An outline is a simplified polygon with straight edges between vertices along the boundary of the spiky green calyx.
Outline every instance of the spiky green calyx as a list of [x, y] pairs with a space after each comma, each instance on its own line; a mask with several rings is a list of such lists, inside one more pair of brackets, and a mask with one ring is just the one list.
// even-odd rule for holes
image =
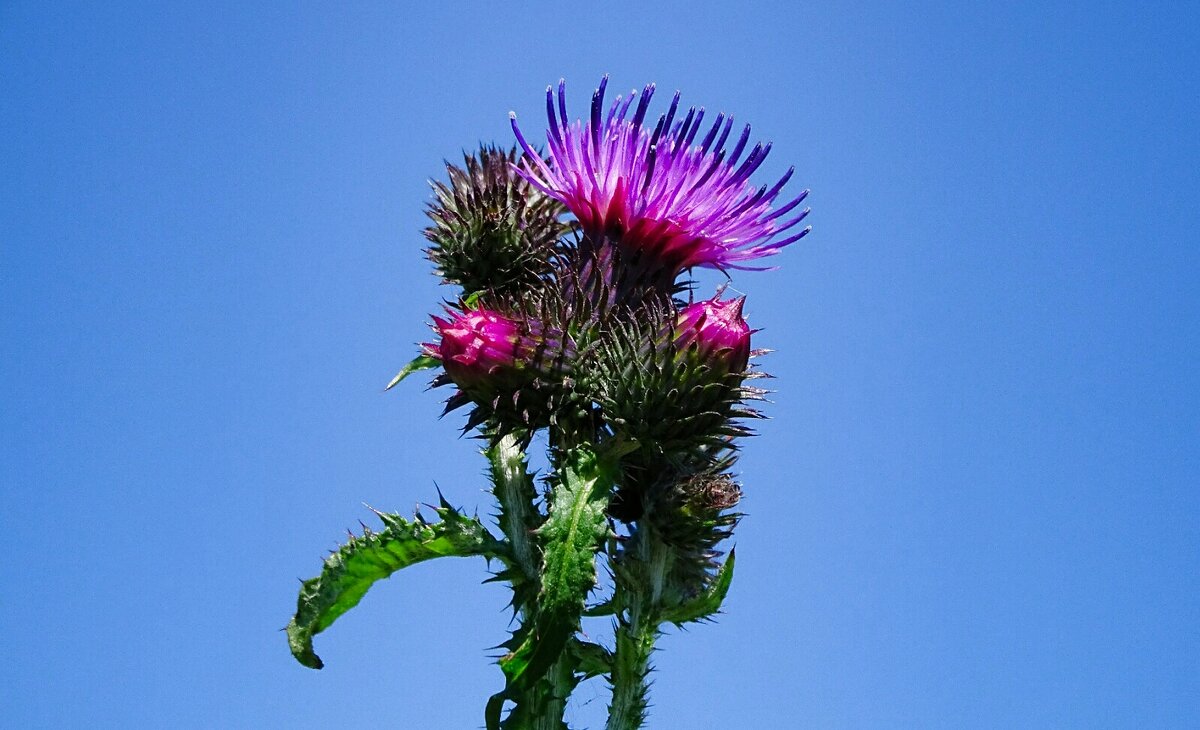
[[458, 309], [447, 309], [448, 319], [433, 317], [439, 341], [424, 344], [424, 351], [442, 364], [444, 372], [433, 381], [433, 386], [454, 385], [459, 390], [447, 400], [445, 413], [467, 405], [472, 406], [464, 432], [481, 425], [494, 437], [515, 431], [529, 434], [548, 425], [561, 408], [564, 381], [574, 344], [566, 334], [557, 328], [555, 322], [537, 313], [520, 311], [521, 302], [507, 302], [509, 312], [501, 313], [492, 307], [505, 306], [503, 300], [491, 293], [460, 303]]
[[461, 286], [465, 294], [483, 291], [515, 293], [536, 285], [549, 274], [559, 240], [570, 228], [560, 219], [565, 209], [561, 204], [539, 192], [513, 171], [513, 165], [521, 159], [515, 148], [506, 152], [493, 146], [482, 146], [475, 155], [464, 154], [464, 166], [446, 164], [448, 182], [431, 182], [435, 198], [426, 211], [433, 224], [425, 229], [425, 237], [432, 243], [425, 252], [444, 281]]
[[599, 404], [605, 421], [612, 430], [642, 445], [645, 450], [657, 456], [675, 459], [728, 445], [732, 438], [749, 435], [750, 431], [740, 421], [759, 417], [758, 412], [746, 405], [746, 401], [762, 399], [762, 391], [744, 384], [747, 373], [731, 372], [694, 357], [684, 356], [672, 338], [674, 310], [646, 308], [635, 317], [615, 323], [604, 342], [597, 346], [589, 383], [594, 401]]
[[741, 488], [728, 474], [718, 471], [706, 471], [688, 476], [663, 480], [650, 489], [644, 498], [645, 510], [644, 521], [651, 525], [657, 538], [670, 549], [673, 557], [666, 589], [661, 604], [665, 610], [676, 611], [708, 590], [720, 556], [719, 543], [729, 537], [741, 517], [741, 513], [731, 512], [741, 499]]
[[645, 498], [645, 518], [652, 522], [663, 541], [682, 552], [699, 556], [710, 553], [720, 541], [729, 536], [740, 515], [728, 512], [741, 500], [741, 488], [729, 474], [714, 471], [707, 471], [687, 476], [664, 479], [647, 491]]

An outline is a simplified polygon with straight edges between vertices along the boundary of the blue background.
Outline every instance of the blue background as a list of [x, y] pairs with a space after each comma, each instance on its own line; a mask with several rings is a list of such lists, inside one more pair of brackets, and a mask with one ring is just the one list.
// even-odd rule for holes
[[[476, 442], [457, 438], [460, 416], [437, 420], [443, 395], [412, 383], [384, 396], [382, 386], [410, 356], [443, 295], [420, 252], [427, 177], [479, 139], [510, 143], [509, 110], [536, 136], [545, 85], [567, 76], [572, 114], [580, 114], [603, 72], [619, 90], [653, 81], [689, 102], [734, 112], [776, 145], [760, 181], [795, 164], [799, 186], [812, 187], [814, 234], [776, 258], [780, 271], [736, 275], [778, 394], [739, 468], [747, 489], [737, 576], [724, 618], [661, 641], [650, 728], [1195, 727], [1200, 720], [1200, 306], [1200, 250], [1200, 19], [1182, 3], [709, 3], [471, 6], [68, 4], [0, 4], [0, 658], [0, 723], [12, 727], [479, 727], [484, 699], [502, 685], [487, 648], [504, 638], [507, 597], [475, 560], [424, 564], [378, 586], [316, 644], [329, 667], [314, 673], [291, 660], [282, 634], [299, 584], [371, 505], [400, 512], [435, 497], [434, 480], [453, 502], [488, 512]], [[581, 688], [569, 716], [578, 727], [601, 727], [608, 692], [596, 681]]]

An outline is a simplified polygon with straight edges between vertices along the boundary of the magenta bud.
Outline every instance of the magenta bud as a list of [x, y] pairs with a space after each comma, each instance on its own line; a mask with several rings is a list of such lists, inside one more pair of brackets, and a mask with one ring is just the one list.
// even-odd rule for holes
[[675, 345], [680, 350], [692, 349], [704, 362], [730, 372], [744, 372], [748, 366], [751, 330], [741, 314], [746, 297], [725, 301], [719, 301], [720, 293], [712, 299], [691, 304], [680, 310], [676, 325]]
[[467, 389], [494, 384], [517, 371], [533, 350], [523, 336], [517, 323], [493, 311], [479, 309], [465, 312], [452, 312], [449, 320], [434, 316], [434, 329], [440, 336], [440, 342], [424, 344], [426, 353], [441, 360], [444, 370], [459, 388]]

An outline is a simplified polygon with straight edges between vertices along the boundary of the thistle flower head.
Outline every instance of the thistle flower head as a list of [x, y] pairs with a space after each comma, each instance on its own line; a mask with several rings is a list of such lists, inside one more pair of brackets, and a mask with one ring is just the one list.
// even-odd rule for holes
[[448, 309], [448, 318], [433, 317], [437, 342], [423, 344], [424, 354], [439, 361], [444, 372], [433, 380], [432, 386], [454, 385], [458, 389], [447, 401], [444, 414], [470, 405], [464, 432], [487, 423], [485, 431], [496, 437], [512, 428], [531, 433], [552, 423], [561, 423], [580, 416], [587, 404], [581, 404], [570, 386], [570, 372], [577, 348], [569, 334], [557, 326], [553, 311], [536, 311], [526, 303], [498, 309], [490, 302], [472, 301], [465, 310]]
[[[681, 350], [677, 342], [679, 313], [672, 307], [657, 311], [651, 308], [642, 309], [629, 319], [610, 323], [604, 338], [581, 363], [583, 382], [591, 401], [599, 406], [604, 422], [612, 432], [641, 445], [643, 449], [675, 460], [697, 458], [703, 463], [709, 450], [729, 447], [731, 439], [750, 435], [750, 430], [740, 422], [760, 416], [747, 402], [761, 399], [761, 392], [745, 384], [746, 374], [741, 370], [728, 370], [701, 357], [700, 347]], [[724, 358], [734, 351], [724, 346], [702, 352]]]
[[750, 343], [751, 331], [741, 313], [745, 300], [745, 296], [721, 302], [719, 293], [711, 299], [691, 304], [680, 310], [676, 325], [675, 344], [679, 351], [687, 350], [695, 353], [701, 361], [727, 372], [739, 373], [746, 370], [750, 355]]
[[710, 469], [690, 475], [670, 475], [650, 487], [644, 496], [645, 512], [665, 541], [680, 548], [693, 559], [693, 571], [700, 574], [713, 566], [712, 559], [716, 554], [716, 545], [729, 534], [742, 515], [728, 512], [738, 504], [742, 496], [741, 486], [726, 473]]
[[635, 90], [626, 98], [618, 97], [604, 114], [605, 77], [593, 96], [589, 121], [568, 122], [565, 100], [565, 83], [560, 81], [557, 96], [547, 88], [548, 162], [536, 154], [517, 126], [515, 114], [510, 114], [515, 135], [527, 155], [519, 173], [541, 192], [563, 203], [577, 218], [584, 232], [593, 239], [606, 238], [656, 261], [674, 274], [696, 265], [715, 269], [752, 268], [743, 264], [770, 255], [807, 234], [808, 228], [793, 232], [809, 210], [784, 218], [806, 198], [807, 190], [775, 210], [772, 206], [794, 171], [790, 169], [774, 186], [755, 188], [748, 179], [766, 158], [772, 145], [756, 143], [743, 160], [751, 130], [747, 124], [730, 151], [725, 146], [733, 127], [733, 117], [719, 114], [701, 138], [705, 109], [692, 107], [678, 122], [679, 93], [653, 127], [643, 126], [655, 86], [647, 85], [639, 97]]
[[560, 236], [568, 230], [559, 217], [566, 211], [559, 202], [543, 194], [514, 172], [513, 164], [519, 159], [519, 151], [483, 146], [473, 155], [465, 154], [462, 167], [446, 163], [448, 182], [431, 182], [435, 197], [426, 211], [433, 224], [423, 231], [431, 245], [425, 252], [444, 281], [460, 285], [466, 295], [483, 291], [513, 293], [535, 286], [549, 273]]
[[439, 336], [439, 342], [424, 344], [426, 354], [439, 359], [447, 375], [464, 392], [488, 388], [510, 381], [534, 352], [536, 347], [521, 331], [517, 323], [494, 311], [483, 309], [461, 312], [450, 312], [449, 320], [434, 316], [434, 330]]

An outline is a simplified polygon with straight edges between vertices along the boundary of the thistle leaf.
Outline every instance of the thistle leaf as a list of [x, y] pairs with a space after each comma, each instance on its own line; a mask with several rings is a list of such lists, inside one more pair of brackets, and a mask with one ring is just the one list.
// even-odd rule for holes
[[576, 624], [584, 609], [585, 599], [595, 585], [596, 578], [595, 555], [603, 546], [609, 532], [606, 516], [606, 509], [616, 477], [614, 466], [587, 448], [577, 446], [559, 468], [562, 478], [552, 492], [550, 513], [546, 523], [538, 530], [543, 542], [545, 566], [540, 604], [542, 612], [556, 614]]
[[529, 631], [523, 632], [516, 647], [498, 662], [507, 679], [505, 689], [491, 699], [485, 717], [488, 729], [495, 730], [504, 699], [515, 700], [534, 689], [559, 659], [579, 627], [586, 600], [596, 583], [595, 554], [604, 547], [609, 531], [605, 510], [612, 491], [617, 472], [612, 453], [600, 457], [589, 447], [579, 446], [568, 452], [557, 470], [561, 477], [550, 495], [549, 516], [537, 532], [543, 551], [542, 585], [537, 600], [537, 616]]
[[577, 639], [572, 641], [568, 648], [575, 660], [575, 664], [585, 679], [610, 673], [613, 665], [613, 653], [601, 645], [591, 642]]
[[665, 622], [670, 622], [680, 625], [685, 623], [701, 621], [710, 617], [718, 612], [732, 582], [735, 560], [735, 550], [731, 550], [727, 559], [719, 568], [706, 589], [696, 597], [664, 613], [662, 617]]
[[386, 528], [379, 533], [366, 529], [362, 536], [352, 536], [350, 541], [329, 556], [320, 575], [304, 582], [300, 590], [296, 613], [286, 629], [292, 653], [301, 664], [316, 669], [322, 668], [323, 663], [313, 650], [313, 636], [328, 628], [336, 619], [359, 603], [372, 584], [403, 568], [432, 558], [473, 556], [500, 557], [506, 548], [490, 534], [477, 518], [469, 517], [444, 502], [436, 510], [441, 520], [435, 523], [426, 522], [419, 514], [411, 521], [397, 515], [377, 513]]
[[385, 388], [385, 392], [392, 388], [408, 376], [416, 372], [434, 368], [441, 365], [441, 360], [428, 355], [423, 354], [418, 356], [403, 367], [400, 371], [389, 383]]

